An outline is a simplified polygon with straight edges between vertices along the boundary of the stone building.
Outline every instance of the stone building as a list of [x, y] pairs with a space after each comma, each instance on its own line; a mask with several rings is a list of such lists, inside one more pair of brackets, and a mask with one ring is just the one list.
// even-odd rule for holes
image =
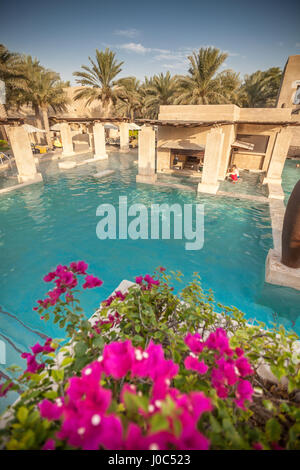
[[269, 192], [274, 190], [274, 196], [278, 189], [281, 193], [281, 175], [292, 137], [291, 129], [298, 124], [293, 119], [291, 108], [240, 108], [235, 105], [170, 105], [161, 106], [158, 121], [142, 120], [146, 126], [157, 125], [157, 147], [155, 168], [157, 173], [181, 173], [193, 177], [199, 175], [202, 170], [202, 180], [198, 187], [199, 191], [217, 193], [220, 180], [224, 180], [229, 166], [235, 164], [238, 168], [251, 170], [265, 173], [264, 182], [270, 184]]
[[[300, 121], [300, 55], [295, 55], [289, 57], [286, 63], [277, 100], [276, 107], [281, 108], [292, 108], [292, 120]], [[300, 127], [293, 127], [292, 132], [292, 137], [288, 154], [287, 156], [300, 157]]]

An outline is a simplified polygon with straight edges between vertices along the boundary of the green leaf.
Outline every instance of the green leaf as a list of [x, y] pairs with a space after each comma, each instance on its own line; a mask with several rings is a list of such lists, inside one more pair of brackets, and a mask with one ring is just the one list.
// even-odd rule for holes
[[222, 432], [222, 428], [218, 421], [216, 419], [211, 413], [209, 416], [212, 431], [215, 433], [220, 433]]
[[88, 348], [87, 344], [83, 341], [76, 343], [74, 350], [76, 355], [76, 356], [80, 357], [84, 356]]
[[67, 358], [64, 358], [61, 364], [61, 367], [64, 367], [74, 362], [74, 358], [70, 357], [65, 357]]
[[157, 413], [151, 417], [150, 422], [150, 428], [152, 433], [161, 431], [170, 429], [169, 428], [169, 423], [167, 418], [161, 414], [159, 413]]
[[101, 336], [96, 336], [93, 340], [93, 344], [95, 347], [102, 348], [104, 344], [104, 338]]
[[28, 410], [27, 408], [22, 406], [22, 407], [19, 408], [17, 412], [17, 419], [18, 419], [20, 423], [24, 424], [25, 423], [28, 416]]
[[46, 398], [49, 399], [53, 399], [57, 398], [57, 392], [53, 390], [49, 390], [51, 391], [47, 391], [42, 395]]
[[51, 373], [52, 376], [56, 382], [60, 382], [63, 381], [64, 375], [64, 369], [53, 369]]
[[280, 438], [281, 434], [282, 428], [280, 424], [275, 418], [272, 418], [267, 421], [266, 426], [265, 428], [267, 437], [270, 442], [278, 442]]

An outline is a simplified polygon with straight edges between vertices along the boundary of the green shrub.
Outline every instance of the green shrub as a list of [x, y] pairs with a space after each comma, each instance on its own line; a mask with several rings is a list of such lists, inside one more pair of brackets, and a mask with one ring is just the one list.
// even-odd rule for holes
[[[299, 355], [295, 354], [294, 346], [297, 336], [281, 327], [267, 329], [263, 323], [255, 322], [249, 325], [239, 309], [218, 306], [222, 313], [217, 313], [212, 293], [203, 292], [198, 275], [177, 294], [173, 292], [172, 279], [182, 282], [181, 273], [167, 274], [161, 267], [152, 278], [148, 275], [136, 277], [136, 284], [125, 294], [117, 292], [103, 303], [91, 322], [87, 321], [76, 297], [79, 278], [86, 275], [83, 288], [100, 287], [101, 281], [87, 274], [82, 261], [66, 267], [60, 267], [45, 277], [46, 282], [56, 281], [56, 286], [46, 299], [38, 301], [37, 311], [45, 321], [52, 320], [66, 330], [71, 347], [49, 339], [44, 346], [34, 345], [33, 354], [25, 353], [28, 365], [27, 370], [13, 381], [4, 383], [0, 391], [15, 390], [21, 394], [18, 402], [9, 408], [6, 426], [1, 431], [2, 445], [8, 449], [67, 448], [169, 448], [190, 449], [194, 448], [229, 449], [300, 449], [300, 411], [295, 398], [300, 385]], [[92, 426], [88, 436], [84, 436], [86, 428], [81, 421], [90, 412], [86, 404], [93, 387], [97, 387], [91, 396], [110, 394], [109, 406], [102, 415], [94, 414], [92, 418], [96, 423], [101, 422], [112, 439], [108, 442]], [[150, 350], [157, 355], [157, 363], [153, 362], [151, 369], [134, 373], [134, 361], [123, 366], [123, 361], [137, 353], [137, 361], [150, 355]], [[264, 380], [256, 371], [263, 360], [278, 380], [286, 377], [287, 387]], [[68, 418], [71, 409], [81, 437], [70, 431]], [[87, 387], [79, 404], [74, 397], [76, 387]], [[167, 391], [161, 392], [160, 374], [168, 382]], [[240, 383], [247, 386], [249, 393], [242, 397], [238, 389]], [[243, 358], [244, 369], [236, 369], [239, 357]], [[162, 399], [153, 401], [156, 393], [162, 393]], [[70, 411], [60, 415], [58, 406]], [[195, 429], [187, 438], [184, 433]], [[133, 432], [140, 437], [131, 440]], [[10, 370], [17, 375], [19, 371], [14, 368]], [[158, 375], [154, 371], [159, 364]], [[202, 411], [197, 410], [201, 404]]]

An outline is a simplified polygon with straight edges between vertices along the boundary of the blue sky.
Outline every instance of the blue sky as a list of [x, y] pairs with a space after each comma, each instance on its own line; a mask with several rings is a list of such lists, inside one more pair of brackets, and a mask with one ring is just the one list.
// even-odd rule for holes
[[188, 66], [186, 56], [193, 51], [205, 46], [215, 46], [229, 54], [223, 69], [230, 68], [242, 74], [251, 73], [258, 69], [264, 70], [272, 66], [283, 67], [289, 55], [300, 54], [300, 2], [293, 0], [254, 0], [248, 1], [222, 0], [191, 1], [149, 0], [145, 1], [95, 0], [70, 1], [66, 0], [52, 0], [48, 2], [41, 0], [8, 0], [2, 8], [0, 43], [4, 43], [9, 49], [37, 57], [43, 65], [60, 73], [63, 79], [75, 84], [72, 72], [79, 69], [82, 64], [88, 64], [88, 56], [94, 56], [95, 50], [109, 47], [115, 51], [118, 59], [124, 61], [122, 76], [134, 75], [140, 79], [158, 72], [186, 73]]

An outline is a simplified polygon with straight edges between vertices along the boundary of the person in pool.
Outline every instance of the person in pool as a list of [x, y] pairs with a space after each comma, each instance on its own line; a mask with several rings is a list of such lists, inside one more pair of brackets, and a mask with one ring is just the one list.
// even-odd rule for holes
[[226, 176], [230, 181], [234, 182], [238, 181], [239, 176], [240, 178], [239, 171], [236, 165], [233, 165], [231, 169], [229, 169], [229, 171]]

